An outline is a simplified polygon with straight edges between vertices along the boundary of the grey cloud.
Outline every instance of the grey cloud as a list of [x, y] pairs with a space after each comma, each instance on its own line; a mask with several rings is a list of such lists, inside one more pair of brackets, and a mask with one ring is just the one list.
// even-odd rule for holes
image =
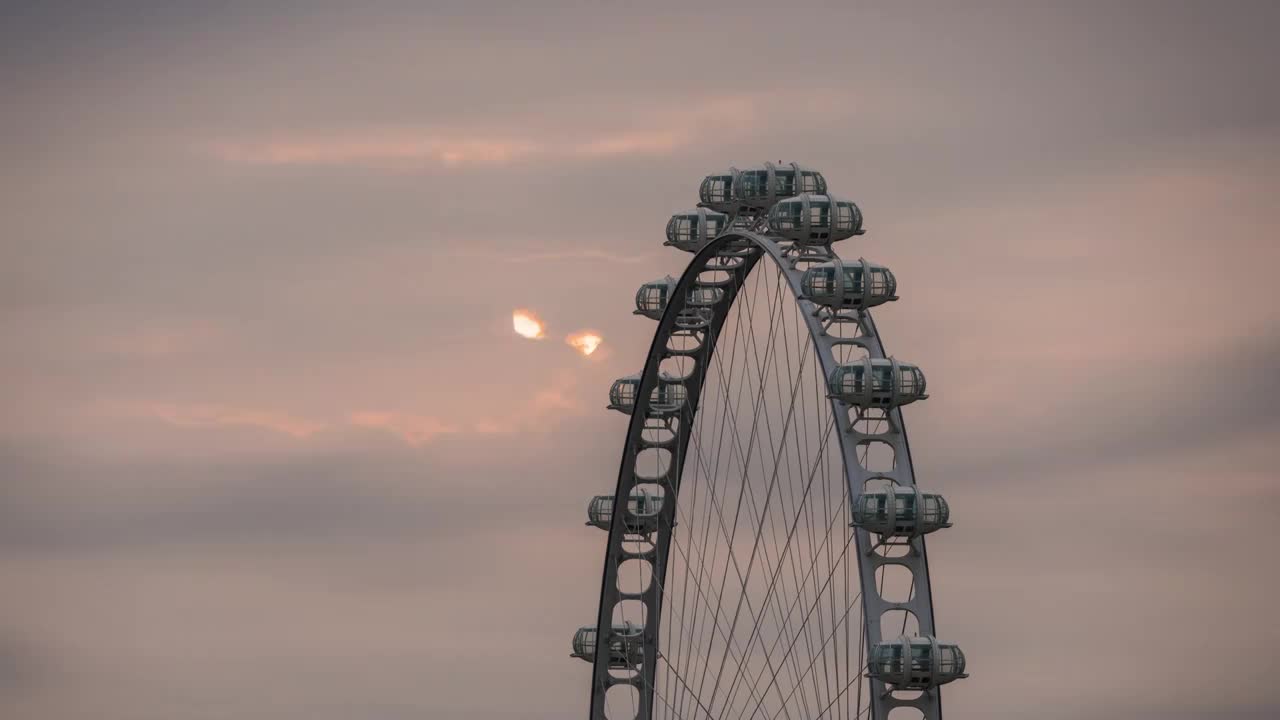
[[[698, 178], [713, 169], [787, 157], [817, 165], [867, 212], [870, 234], [840, 251], [887, 263], [899, 273], [904, 299], [877, 315], [893, 352], [924, 365], [935, 395], [907, 411], [920, 477], [952, 499], [958, 523], [929, 544], [941, 627], [970, 651], [975, 676], [946, 691], [948, 717], [1273, 717], [1277, 634], [1266, 620], [1278, 581], [1262, 564], [1277, 551], [1275, 474], [1277, 322], [1271, 278], [1280, 112], [1274, 81], [1276, 4], [1164, 2], [787, 7], [739, 2], [728, 7], [366, 3], [347, 8], [285, 3], [5, 6], [0, 28], [5, 176], [0, 182], [0, 364], [7, 400], [0, 409], [0, 651], [0, 716], [19, 718], [429, 717], [550, 719], [583, 712], [587, 672], [566, 657], [569, 632], [594, 615], [602, 538], [581, 523], [587, 497], [613, 487], [625, 419], [600, 410], [609, 379], [636, 370], [653, 325], [628, 314], [636, 285], [680, 268], [684, 258], [659, 247], [667, 213], [692, 205]], [[209, 144], [455, 133], [559, 144], [686, 123], [687, 143], [604, 159], [550, 154], [502, 164], [262, 166], [219, 158]], [[256, 426], [175, 425], [138, 409], [219, 406], [324, 427], [299, 439]], [[361, 410], [502, 428], [500, 435], [458, 431], [411, 449], [389, 432], [348, 426]], [[551, 324], [549, 341], [533, 344], [510, 335], [510, 309], [530, 305]], [[609, 355], [584, 362], [557, 339], [583, 326], [602, 331]], [[527, 408], [549, 389], [579, 408], [529, 426]], [[681, 114], [719, 97], [745, 104], [694, 127]], [[538, 262], [574, 252], [628, 262]]]

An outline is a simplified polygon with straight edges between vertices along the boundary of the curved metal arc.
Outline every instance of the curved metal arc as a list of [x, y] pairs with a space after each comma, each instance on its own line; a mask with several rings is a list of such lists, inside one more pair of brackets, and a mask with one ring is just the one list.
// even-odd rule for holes
[[[883, 345], [867, 310], [856, 313], [867, 334], [854, 340], [829, 336], [815, 305], [804, 296], [801, 285], [803, 274], [784, 247], [756, 233], [736, 228], [715, 239], [695, 255], [678, 282], [651, 343], [629, 427], [615, 494], [615, 507], [622, 508], [636, 482], [635, 459], [644, 444], [642, 436], [662, 360], [675, 354], [667, 348], [680, 312], [684, 310], [689, 293], [710, 260], [733, 242], [749, 241], [752, 250], [731, 273], [732, 278], [711, 323], [705, 329], [700, 347], [691, 354], [698, 363], [685, 384], [688, 391], [666, 477], [669, 500], [663, 503], [656, 542], [649, 557], [653, 574], [646, 592], [626, 599], [641, 599], [647, 610], [643, 638], [646, 661], [637, 675], [627, 679], [613, 678], [609, 671], [606, 650], [614, 605], [623, 597], [617, 586], [617, 569], [623, 557], [636, 557], [623, 551], [625, 528], [618, 511], [613, 514], [603, 576], [592, 692], [591, 718], [604, 719], [605, 693], [611, 685], [625, 683], [637, 687], [640, 697], [638, 717], [647, 720], [652, 717], [664, 583], [683, 465], [705, 376], [722, 326], [742, 286], [759, 259], [769, 254], [787, 280], [810, 334], [825, 379], [838, 366], [833, 350], [840, 344], [858, 344], [872, 357], [885, 358]], [[879, 620], [886, 610], [907, 610], [916, 616], [921, 634], [934, 635], [934, 618], [923, 536], [910, 539], [910, 555], [889, 559], [875, 554], [871, 534], [861, 528], [855, 530], [867, 652], [882, 640]], [[851, 504], [870, 478], [888, 478], [900, 485], [915, 488], [914, 473], [900, 409], [889, 410], [889, 433], [869, 435], [857, 431], [850, 419], [849, 406], [833, 396], [831, 400]], [[883, 719], [893, 707], [916, 706], [930, 720], [941, 718], [940, 697], [936, 690], [911, 699], [894, 698], [880, 681], [871, 679], [871, 718]], [[876, 586], [876, 570], [887, 563], [907, 566], [913, 577], [912, 593], [906, 602], [886, 603]], [[897, 462], [891, 472], [867, 472], [856, 455], [861, 442], [873, 437], [892, 444]]]
[[677, 438], [670, 445], [673, 457], [666, 474], [670, 502], [664, 502], [659, 515], [657, 541], [647, 558], [652, 563], [654, 576], [646, 592], [637, 598], [647, 607], [647, 617], [642, 635], [646, 661], [639, 676], [628, 679], [612, 677], [607, 662], [607, 634], [612, 625], [612, 608], [622, 597], [617, 586], [617, 570], [622, 557], [635, 557], [624, 551], [626, 529], [619, 512], [613, 514], [605, 559], [597, 624], [602, 630], [598, 635], [591, 698], [591, 717], [604, 719], [605, 691], [615, 684], [631, 684], [640, 690], [639, 718], [652, 718], [658, 632], [661, 621], [662, 586], [676, 510], [675, 503], [684, 457], [701, 393], [702, 378], [716, 346], [716, 339], [742, 285], [762, 255], [758, 250], [741, 256], [742, 262], [730, 272], [733, 281], [723, 286], [722, 310], [714, 312], [712, 321], [702, 331], [702, 340], [698, 349], [688, 353], [671, 353], [668, 348], [669, 340], [678, 328], [677, 320], [699, 275], [730, 241], [727, 235], [710, 242], [694, 256], [672, 292], [647, 355], [634, 409], [630, 420], [615, 493], [615, 508], [619, 497], [627, 497], [636, 483], [635, 462], [649, 415], [651, 393], [657, 387], [660, 363], [667, 357], [682, 354], [694, 357], [697, 367], [686, 381], [687, 399], [678, 416]]

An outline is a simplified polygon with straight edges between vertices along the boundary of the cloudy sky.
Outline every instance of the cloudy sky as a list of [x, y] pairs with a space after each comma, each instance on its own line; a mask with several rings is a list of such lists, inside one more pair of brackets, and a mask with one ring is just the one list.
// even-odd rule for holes
[[[958, 523], [929, 545], [939, 630], [967, 649], [973, 677], [946, 690], [948, 718], [1271, 718], [1280, 715], [1280, 623], [1276, 623], [1280, 506], [1276, 199], [1280, 194], [1279, 5], [1263, 2], [944, 3], [710, 4], [588, 3], [8, 2], [0, 12], [0, 619], [0, 716], [14, 720], [535, 719], [582, 716], [590, 669], [567, 657], [572, 629], [595, 619], [603, 534], [583, 526], [586, 498], [613, 488], [626, 418], [603, 409], [610, 379], [637, 370], [654, 325], [629, 313], [637, 284], [681, 269], [686, 256], [660, 246], [667, 215], [692, 204], [702, 174], [777, 158], [810, 163], [863, 208], [870, 233], [839, 248], [892, 266], [904, 298], [877, 315], [890, 350], [928, 372], [932, 398], [908, 410], [919, 480], [949, 497]], [[531, 306], [548, 322], [548, 338], [533, 343], [510, 332], [514, 306]], [[584, 359], [561, 341], [578, 328], [599, 330], [606, 344]]]

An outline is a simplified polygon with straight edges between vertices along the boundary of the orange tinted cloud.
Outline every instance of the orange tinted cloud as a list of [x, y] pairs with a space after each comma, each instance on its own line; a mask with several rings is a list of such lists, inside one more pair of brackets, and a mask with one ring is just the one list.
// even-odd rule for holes
[[753, 107], [752, 97], [724, 96], [696, 100], [678, 99], [657, 100], [618, 112], [626, 124], [613, 127], [574, 127], [577, 116], [558, 118], [512, 118], [507, 126], [488, 129], [460, 128], [432, 128], [410, 129], [365, 128], [333, 133], [301, 133], [265, 139], [222, 141], [204, 145], [204, 151], [227, 163], [270, 166], [434, 166], [445, 167], [507, 165], [536, 159], [593, 158], [664, 155], [711, 138], [722, 139], [741, 132], [742, 124], [728, 124], [727, 120], [741, 117]]
[[326, 424], [278, 412], [210, 404], [183, 405], [160, 403], [151, 403], [144, 407], [145, 413], [175, 426], [197, 428], [242, 426], [260, 428], [302, 439], [308, 437], [326, 428]]
[[381, 411], [363, 411], [352, 413], [348, 419], [352, 426], [381, 430], [395, 435], [411, 446], [418, 447], [428, 443], [438, 435], [457, 432], [457, 428], [447, 424], [436, 418], [408, 413]]
[[230, 163], [276, 166], [412, 165], [437, 164], [442, 166], [507, 164], [522, 159], [540, 150], [537, 146], [528, 142], [495, 138], [475, 138], [453, 139], [426, 134], [370, 132], [351, 136], [285, 138], [256, 142], [222, 142], [211, 145], [209, 149], [217, 157]]
[[533, 311], [522, 308], [516, 308], [512, 314], [513, 328], [517, 334], [530, 339], [541, 339], [545, 337], [545, 324]]
[[571, 334], [566, 337], [566, 343], [572, 347], [584, 356], [589, 356], [596, 351], [603, 341], [602, 337], [596, 332], [589, 330], [585, 330]]

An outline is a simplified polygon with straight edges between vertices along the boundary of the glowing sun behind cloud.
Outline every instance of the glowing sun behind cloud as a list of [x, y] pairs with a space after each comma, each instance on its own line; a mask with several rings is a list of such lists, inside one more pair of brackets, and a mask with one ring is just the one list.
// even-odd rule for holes
[[585, 330], [571, 334], [566, 337], [566, 343], [572, 347], [584, 356], [590, 356], [600, 346], [603, 341], [602, 337], [598, 334], [589, 330]]
[[516, 333], [526, 338], [533, 339], [541, 339], [545, 337], [545, 324], [531, 310], [516, 308], [512, 315], [513, 327]]

